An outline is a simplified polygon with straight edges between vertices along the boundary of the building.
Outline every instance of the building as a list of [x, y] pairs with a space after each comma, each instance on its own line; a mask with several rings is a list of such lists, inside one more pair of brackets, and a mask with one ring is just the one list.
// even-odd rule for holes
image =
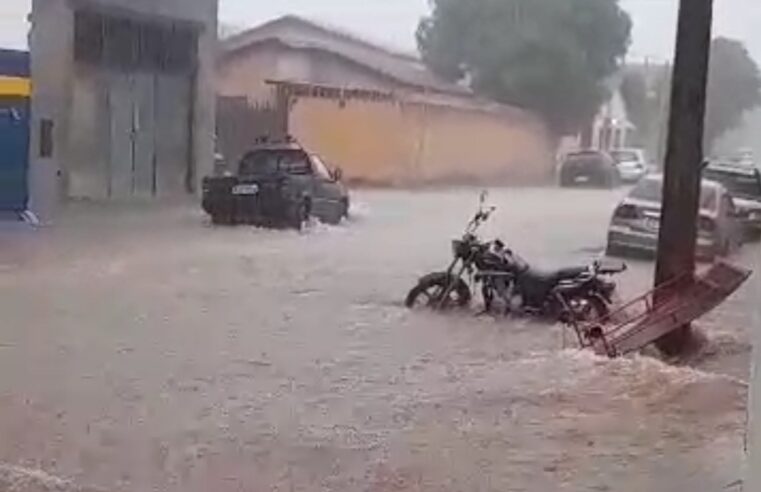
[[444, 181], [480, 181], [514, 183], [543, 183], [552, 178], [552, 144], [543, 121], [532, 113], [477, 98], [467, 88], [441, 80], [427, 69], [418, 57], [399, 53], [374, 45], [355, 36], [289, 15], [223, 40], [217, 65], [218, 117], [217, 128], [220, 151], [234, 162], [261, 133], [288, 133], [344, 171], [350, 180], [381, 184], [397, 184]]
[[217, 22], [217, 0], [33, 0], [30, 41], [33, 90], [30, 171], [31, 208], [45, 217], [54, 212], [62, 199], [85, 198], [99, 200], [130, 200], [182, 195], [196, 191], [201, 177], [213, 168], [214, 98], [213, 69]]
[[617, 89], [600, 109], [594, 120], [592, 127], [592, 147], [607, 151], [614, 149], [626, 147], [630, 144], [630, 137], [636, 129], [635, 125], [630, 121], [626, 106], [621, 91]]
[[606, 151], [633, 146], [637, 129], [630, 119], [621, 91], [616, 82], [612, 87], [611, 96], [602, 104], [589, 127], [578, 135], [564, 137], [560, 144], [559, 154], [562, 155], [583, 149], [592, 149]]
[[26, 52], [0, 49], [0, 220], [7, 219], [14, 220], [20, 218], [27, 209], [28, 195], [27, 177], [28, 169], [29, 127], [29, 99], [31, 91], [29, 56]]

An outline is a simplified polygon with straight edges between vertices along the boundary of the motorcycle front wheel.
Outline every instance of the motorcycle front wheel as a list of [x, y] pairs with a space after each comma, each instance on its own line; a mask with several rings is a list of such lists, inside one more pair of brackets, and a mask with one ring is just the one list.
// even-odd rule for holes
[[433, 309], [465, 308], [470, 304], [472, 297], [471, 291], [466, 283], [461, 279], [456, 278], [445, 273], [436, 273], [424, 277], [408, 294], [405, 301], [405, 306], [411, 309], [423, 307]]

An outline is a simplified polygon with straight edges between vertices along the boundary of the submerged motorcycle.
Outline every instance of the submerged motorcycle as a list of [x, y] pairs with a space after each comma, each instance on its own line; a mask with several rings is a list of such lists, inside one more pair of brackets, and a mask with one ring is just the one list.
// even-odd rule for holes
[[500, 240], [484, 242], [475, 235], [479, 227], [486, 222], [495, 210], [494, 206], [484, 210], [485, 193], [481, 195], [480, 208], [468, 225], [462, 237], [452, 241], [453, 260], [446, 271], [432, 273], [422, 277], [407, 296], [405, 303], [408, 308], [422, 306], [436, 310], [443, 310], [456, 307], [463, 308], [471, 304], [474, 289], [480, 287], [484, 303], [484, 312], [494, 312], [498, 309], [501, 314], [525, 314], [570, 324], [603, 318], [609, 314], [617, 284], [605, 277], [624, 272], [626, 268], [625, 264], [606, 266], [597, 261], [590, 265], [545, 272], [534, 268], [512, 251]]

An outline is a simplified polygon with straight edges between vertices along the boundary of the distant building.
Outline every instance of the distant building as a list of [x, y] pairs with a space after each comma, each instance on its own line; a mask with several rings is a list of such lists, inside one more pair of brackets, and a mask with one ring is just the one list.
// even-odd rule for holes
[[426, 68], [417, 56], [389, 51], [350, 34], [288, 15], [222, 41], [217, 68], [217, 90], [220, 97], [217, 127], [220, 150], [233, 162], [260, 133], [288, 132], [341, 168], [349, 179], [382, 184], [442, 181], [480, 181], [518, 183], [541, 183], [552, 177], [551, 139], [542, 120], [532, 113], [477, 98], [467, 88], [441, 80]]
[[616, 88], [609, 99], [603, 105], [596, 116], [592, 126], [592, 147], [607, 151], [614, 149], [626, 147], [630, 144], [630, 136], [637, 128], [630, 120], [626, 106], [620, 89]]
[[560, 147], [560, 155], [581, 149], [591, 149], [608, 151], [633, 145], [633, 136], [636, 132], [636, 127], [631, 121], [620, 89], [616, 82], [612, 87], [611, 96], [602, 104], [590, 126], [584, 131], [576, 135], [566, 137], [562, 139]]
[[30, 164], [31, 206], [45, 217], [53, 213], [62, 199], [83, 198], [101, 200], [132, 200], [192, 193], [197, 190], [199, 179], [212, 169], [214, 121], [213, 63], [217, 31], [217, 0], [33, 0], [31, 43], [33, 91], [32, 104], [32, 145]]

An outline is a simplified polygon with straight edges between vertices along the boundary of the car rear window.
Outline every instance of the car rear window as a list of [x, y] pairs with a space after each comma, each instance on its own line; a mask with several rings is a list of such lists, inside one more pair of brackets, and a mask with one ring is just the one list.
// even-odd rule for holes
[[575, 154], [569, 155], [566, 159], [566, 164], [570, 164], [591, 165], [595, 166], [604, 165], [605, 161], [604, 157], [602, 155], [594, 153], [586, 153], [584, 154]]
[[637, 153], [632, 151], [611, 151], [610, 154], [616, 162], [639, 162], [639, 157]]
[[[639, 200], [660, 203], [662, 198], [662, 180], [658, 179], [646, 179], [641, 181], [630, 193], [630, 197]], [[704, 210], [715, 210], [717, 202], [717, 189], [713, 186], [703, 185], [701, 191], [700, 208]]]
[[241, 175], [262, 174], [270, 174], [281, 172], [298, 175], [310, 174], [311, 170], [307, 156], [303, 151], [292, 149], [274, 150], [270, 149], [254, 150], [245, 155], [241, 161], [239, 171]]
[[725, 186], [731, 194], [740, 197], [757, 199], [761, 199], [761, 176], [757, 173], [744, 173], [713, 169], [705, 169], [704, 176], [707, 178], [718, 182]]

